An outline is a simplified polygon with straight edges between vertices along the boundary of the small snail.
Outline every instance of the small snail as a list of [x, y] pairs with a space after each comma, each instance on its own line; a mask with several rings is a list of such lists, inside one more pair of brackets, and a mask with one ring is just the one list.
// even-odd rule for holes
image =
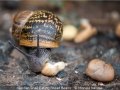
[[36, 72], [41, 72], [45, 64], [50, 61], [51, 57], [50, 56], [51, 48], [55, 48], [58, 47], [58, 44], [61, 39], [63, 31], [63, 27], [62, 23], [58, 18], [57, 16], [48, 11], [40, 10], [42, 11], [34, 11], [36, 12], [30, 11], [23, 11], [16, 14], [13, 21], [12, 34], [13, 37], [17, 43], [18, 44], [23, 47], [25, 48], [26, 52], [20, 49], [14, 45], [10, 42], [8, 43], [10, 44], [16, 49], [27, 57], [28, 60], [27, 60], [29, 68], [33, 71]]

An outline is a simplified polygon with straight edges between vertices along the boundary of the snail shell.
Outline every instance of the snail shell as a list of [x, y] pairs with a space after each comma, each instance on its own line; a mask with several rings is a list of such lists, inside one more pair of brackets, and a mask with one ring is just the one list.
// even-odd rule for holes
[[63, 26], [61, 22], [57, 17], [57, 16], [48, 11], [47, 11], [41, 10], [43, 11], [37, 11], [33, 12], [31, 11], [26, 11], [20, 12], [15, 15], [14, 21], [12, 29], [12, 34], [16, 42], [20, 45], [30, 47], [37, 47], [37, 35], [39, 35], [40, 39], [39, 41], [40, 45], [40, 47], [47, 48], [53, 48], [58, 47], [58, 44], [61, 39], [63, 31]]

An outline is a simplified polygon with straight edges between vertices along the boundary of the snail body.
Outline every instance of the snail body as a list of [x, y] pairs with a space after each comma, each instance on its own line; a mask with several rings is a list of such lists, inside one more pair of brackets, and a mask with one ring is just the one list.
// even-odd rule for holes
[[27, 57], [28, 67], [34, 72], [41, 72], [46, 62], [47, 63], [51, 59], [50, 54], [51, 56], [51, 48], [55, 48], [58, 47], [58, 43], [60, 42], [62, 35], [63, 31], [63, 27], [62, 23], [57, 16], [52, 13], [48, 11], [40, 10], [42, 11], [34, 11], [36, 12], [30, 11], [23, 11], [16, 14], [13, 21], [12, 34], [13, 37], [18, 45], [24, 48], [25, 48], [26, 52], [13, 45], [11, 42], [9, 42], [12, 46]]

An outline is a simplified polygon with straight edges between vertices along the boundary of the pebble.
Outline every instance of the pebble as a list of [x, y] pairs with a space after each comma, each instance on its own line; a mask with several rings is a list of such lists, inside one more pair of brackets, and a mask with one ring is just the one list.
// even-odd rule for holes
[[98, 86], [103, 86], [105, 85], [101, 82], [98, 82]]
[[7, 71], [5, 70], [11, 69], [9, 67], [5, 66], [0, 66], [0, 70]]
[[55, 78], [59, 81], [63, 80], [60, 78], [59, 78]]
[[79, 71], [75, 71], [76, 75], [78, 72]]
[[75, 67], [75, 70], [78, 72], [85, 72], [86, 68], [86, 66], [84, 65], [79, 65]]
[[87, 75], [93, 79], [99, 81], [104, 82], [108, 82], [113, 80], [114, 78], [114, 68], [109, 64], [108, 64], [105, 62], [101, 60], [97, 59], [94, 59], [90, 61], [86, 70], [86, 75]]
[[67, 25], [65, 26], [64, 26], [63, 30], [63, 34], [62, 38], [65, 40], [69, 41], [74, 39], [76, 36], [78, 32], [77, 28], [75, 26], [71, 25]]
[[67, 76], [67, 72], [66, 72], [63, 70], [62, 70], [58, 72], [57, 76], [58, 78], [62, 78]]

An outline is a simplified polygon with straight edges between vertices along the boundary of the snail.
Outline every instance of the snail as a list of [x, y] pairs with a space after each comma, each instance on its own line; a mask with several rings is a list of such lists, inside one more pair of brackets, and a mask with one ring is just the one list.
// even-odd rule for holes
[[[12, 31], [12, 35], [18, 45], [22, 47], [26, 51], [21, 50], [21, 49], [14, 45], [9, 41], [9, 44], [23, 54], [27, 57], [27, 63], [29, 68], [34, 72], [41, 72], [46, 64], [47, 63], [51, 63], [51, 48], [55, 48], [58, 47], [58, 43], [60, 42], [63, 32], [63, 27], [62, 23], [58, 17], [51, 12], [42, 10], [37, 10], [39, 11], [23, 11], [16, 14], [13, 21]], [[62, 64], [64, 64], [63, 67], [65, 67], [65, 63]], [[62, 69], [57, 69], [60, 70]]]

